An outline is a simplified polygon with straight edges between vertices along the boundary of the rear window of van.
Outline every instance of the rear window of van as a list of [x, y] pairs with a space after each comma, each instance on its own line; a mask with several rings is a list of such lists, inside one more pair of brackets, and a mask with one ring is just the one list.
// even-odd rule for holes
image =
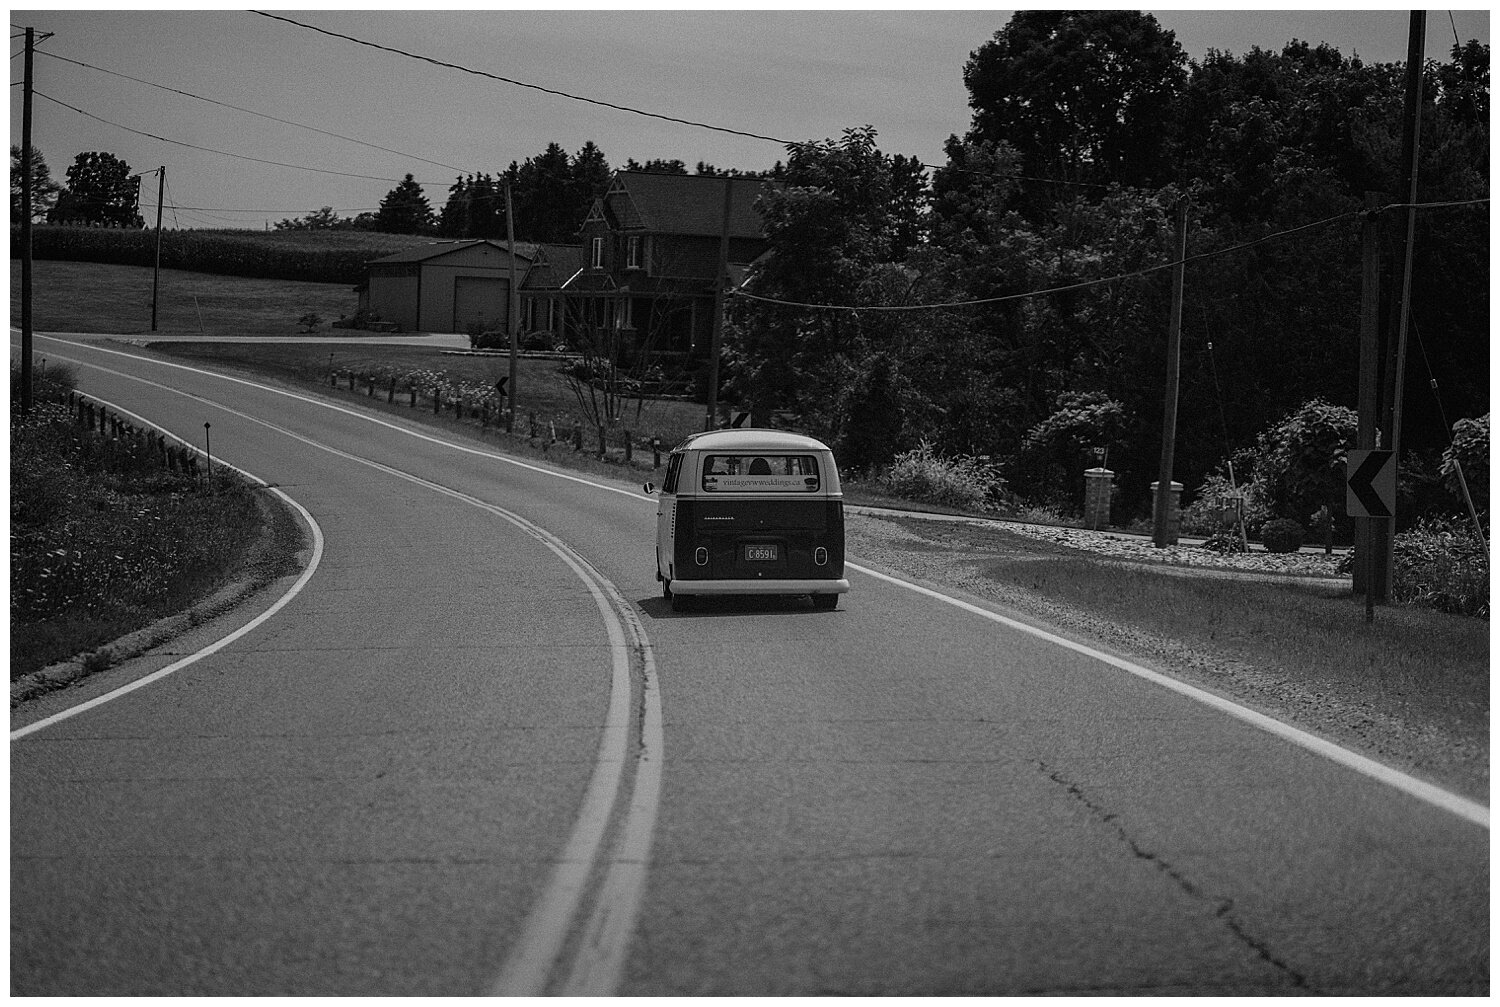
[[778, 492], [815, 492], [821, 487], [817, 458], [809, 454], [709, 454], [703, 457], [702, 484], [704, 492], [733, 493]]

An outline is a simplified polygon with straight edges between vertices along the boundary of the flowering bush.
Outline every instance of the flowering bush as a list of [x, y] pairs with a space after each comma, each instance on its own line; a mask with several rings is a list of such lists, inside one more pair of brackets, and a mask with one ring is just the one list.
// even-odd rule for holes
[[894, 496], [948, 506], [964, 510], [978, 511], [988, 509], [997, 497], [1004, 492], [1004, 481], [991, 464], [971, 456], [943, 457], [935, 455], [929, 442], [924, 441], [917, 448], [897, 456], [879, 480], [883, 488]]

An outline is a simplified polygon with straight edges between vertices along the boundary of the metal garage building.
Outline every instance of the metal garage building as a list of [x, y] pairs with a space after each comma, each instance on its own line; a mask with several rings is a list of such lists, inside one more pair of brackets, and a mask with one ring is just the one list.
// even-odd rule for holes
[[[512, 256], [504, 243], [484, 239], [434, 242], [369, 262], [366, 284], [360, 292], [360, 308], [381, 321], [395, 323], [404, 331], [467, 333], [475, 323], [486, 331], [503, 331], [506, 327]], [[516, 243], [514, 279], [519, 286], [536, 256], [535, 245]]]

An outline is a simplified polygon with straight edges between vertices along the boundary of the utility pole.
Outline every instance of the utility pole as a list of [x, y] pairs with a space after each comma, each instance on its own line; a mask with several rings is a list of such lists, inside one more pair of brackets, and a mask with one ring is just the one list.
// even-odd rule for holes
[[[1411, 286], [1414, 252], [1415, 210], [1418, 188], [1418, 164], [1420, 145], [1420, 113], [1422, 97], [1422, 74], [1425, 46], [1425, 11], [1416, 10], [1410, 13], [1407, 60], [1402, 154], [1406, 175], [1403, 194], [1407, 203], [1406, 230], [1402, 265], [1399, 310], [1395, 327], [1388, 342], [1390, 353], [1387, 364], [1386, 445], [1393, 453], [1392, 461], [1399, 486], [1401, 433], [1405, 375], [1405, 365], [1410, 317]], [[1383, 545], [1386, 591], [1394, 587], [1394, 548], [1395, 516], [1386, 527], [1387, 541]]]
[[[1373, 450], [1377, 448], [1380, 349], [1379, 306], [1380, 299], [1378, 194], [1366, 192], [1362, 224], [1362, 281], [1356, 449]], [[1370, 517], [1355, 517], [1355, 561], [1353, 569], [1353, 591], [1365, 595], [1366, 619], [1373, 622], [1373, 605], [1386, 600], [1386, 575], [1385, 551], [1389, 538], [1384, 520]]]
[[727, 175], [724, 179], [723, 210], [715, 292], [715, 300], [709, 360], [705, 430], [714, 429], [716, 423], [719, 371], [726, 293], [729, 282], [728, 262], [733, 179]]
[[32, 166], [32, 125], [34, 28], [26, 27], [25, 35], [22, 144], [21, 265], [21, 384], [20, 411], [23, 416], [30, 415], [33, 400], [32, 373], [33, 339], [32, 314], [32, 269], [33, 263], [32, 200], [33, 181]]
[[1175, 432], [1179, 388], [1182, 308], [1187, 234], [1188, 202], [1184, 197], [1177, 205], [1177, 253], [1173, 276], [1167, 352], [1167, 371], [1162, 445], [1157, 490], [1154, 501], [1153, 522], [1153, 541], [1156, 548], [1168, 546], [1168, 526], [1175, 447]]
[[1395, 462], [1399, 465], [1399, 456], [1406, 353], [1409, 326], [1414, 244], [1415, 204], [1417, 200], [1423, 53], [1425, 48], [1425, 11], [1411, 11], [1410, 21], [1403, 130], [1403, 164], [1406, 170], [1404, 194], [1407, 203], [1406, 228], [1401, 284], [1399, 317], [1392, 344], [1394, 348], [1391, 370], [1391, 422], [1388, 445], [1396, 454]]
[[507, 238], [510, 258], [507, 311], [507, 324], [509, 335], [509, 374], [507, 384], [508, 411], [506, 421], [506, 432], [512, 432], [516, 413], [519, 341], [515, 260], [515, 239], [513, 223], [513, 209], [511, 185], [508, 178], [505, 182], [505, 200], [507, 227]]
[[157, 332], [159, 281], [162, 234], [162, 211], [164, 199], [165, 167], [161, 166], [158, 171], [159, 179], [158, 205], [156, 227], [155, 259], [153, 281], [151, 331]]

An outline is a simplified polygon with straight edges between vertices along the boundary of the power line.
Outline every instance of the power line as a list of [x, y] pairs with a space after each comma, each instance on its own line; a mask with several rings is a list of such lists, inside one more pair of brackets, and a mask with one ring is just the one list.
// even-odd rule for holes
[[[33, 90], [35, 95], [74, 111], [87, 117], [125, 131], [163, 142], [230, 157], [269, 165], [347, 177], [388, 182], [400, 182], [402, 179], [345, 172], [275, 161], [216, 149], [189, 143], [136, 129], [114, 122], [47, 95], [42, 92]], [[437, 183], [419, 183], [424, 185]]]
[[461, 172], [465, 169], [316, 127], [232, 104], [157, 83], [105, 68], [52, 53], [41, 53], [54, 59], [114, 76], [214, 105], [267, 119], [279, 123], [292, 126], [414, 160]]
[[[251, 11], [260, 16], [284, 22], [307, 30], [347, 41], [359, 45], [473, 75], [571, 100], [650, 118], [773, 143], [789, 148], [810, 146], [807, 142], [800, 142], [694, 120], [685, 119], [570, 93], [424, 55], [407, 50], [370, 41], [262, 11]], [[923, 168], [934, 170], [945, 169], [984, 177], [1001, 178], [1092, 188], [1107, 189], [1108, 185], [1012, 174], [1000, 174], [917, 162]]]
[[577, 95], [431, 57], [394, 47], [372, 42], [263, 11], [251, 11], [260, 16], [294, 25], [304, 29], [364, 46], [466, 73], [572, 100], [652, 118], [789, 146], [789, 142], [776, 137], [684, 119]]

